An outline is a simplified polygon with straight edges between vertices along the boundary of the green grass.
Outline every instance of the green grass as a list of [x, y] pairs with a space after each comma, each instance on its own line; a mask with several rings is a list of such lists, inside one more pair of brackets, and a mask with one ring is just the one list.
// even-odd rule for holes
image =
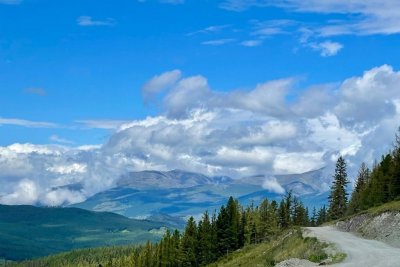
[[303, 238], [301, 229], [293, 229], [283, 233], [273, 241], [249, 246], [228, 255], [216, 262], [208, 266], [211, 267], [231, 267], [240, 266], [244, 267], [249, 266], [274, 266], [275, 264], [287, 259], [294, 258], [306, 259], [318, 263], [326, 260], [328, 256], [324, 249], [329, 246], [328, 244], [322, 243], [315, 238], [311, 238], [309, 237]]
[[386, 203], [376, 207], [371, 208], [361, 213], [367, 213], [371, 215], [378, 215], [385, 212], [396, 211], [400, 211], [400, 201], [391, 201], [393, 202]]
[[156, 241], [161, 237], [159, 233], [151, 230], [160, 228], [164, 224], [148, 221], [132, 220], [117, 214], [103, 212], [99, 213], [75, 208], [41, 208], [30, 206], [12, 206], [0, 205], [0, 258], [5, 258], [13, 260], [21, 260], [35, 258], [79, 248], [98, 247], [139, 243], [149, 240]]

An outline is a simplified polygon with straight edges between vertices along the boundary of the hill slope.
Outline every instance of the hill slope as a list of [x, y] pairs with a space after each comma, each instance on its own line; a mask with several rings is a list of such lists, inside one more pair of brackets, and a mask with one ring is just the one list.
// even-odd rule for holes
[[51, 254], [78, 248], [116, 245], [129, 244], [141, 242], [148, 240], [158, 240], [160, 237], [157, 231], [150, 231], [166, 225], [161, 223], [144, 220], [133, 220], [116, 214], [105, 212], [95, 212], [74, 208], [41, 208], [30, 206], [14, 206], [0, 205], [0, 258], [5, 258], [13, 260], [18, 260], [44, 256]]

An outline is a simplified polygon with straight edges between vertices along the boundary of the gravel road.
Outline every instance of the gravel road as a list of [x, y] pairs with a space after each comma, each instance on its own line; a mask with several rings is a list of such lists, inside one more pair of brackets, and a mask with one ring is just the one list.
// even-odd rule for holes
[[337, 248], [347, 254], [346, 258], [342, 263], [333, 265], [331, 266], [356, 267], [400, 267], [400, 249], [392, 247], [384, 243], [377, 241], [364, 239], [347, 232], [343, 232], [332, 227], [309, 227], [306, 235], [316, 237], [320, 240], [335, 244]]

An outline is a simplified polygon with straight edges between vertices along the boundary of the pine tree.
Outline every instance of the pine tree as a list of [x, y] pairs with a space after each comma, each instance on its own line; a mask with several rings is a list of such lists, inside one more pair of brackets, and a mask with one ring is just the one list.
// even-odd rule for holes
[[214, 258], [213, 252], [215, 248], [214, 246], [212, 234], [212, 225], [209, 216], [208, 212], [206, 211], [203, 216], [202, 220], [199, 222], [198, 231], [198, 253], [199, 257], [198, 260], [200, 265], [205, 265], [212, 262]]
[[330, 219], [335, 220], [344, 216], [346, 212], [347, 206], [347, 196], [346, 187], [348, 183], [347, 177], [346, 162], [342, 156], [340, 156], [337, 161], [336, 166], [333, 184], [331, 190], [329, 197], [329, 215]]
[[228, 218], [227, 220], [228, 224], [228, 231], [227, 236], [228, 234], [229, 251], [233, 251], [239, 248], [238, 243], [239, 245], [239, 227], [240, 221], [239, 206], [238, 202], [233, 199], [233, 197], [230, 197], [228, 201], [226, 209]]
[[320, 225], [326, 222], [327, 222], [328, 219], [326, 208], [324, 205], [318, 212], [317, 215], [316, 225]]
[[313, 207], [313, 209], [310, 223], [312, 227], [315, 227], [317, 224], [317, 212], [315, 207]]
[[395, 136], [395, 143], [393, 153], [393, 166], [392, 177], [390, 181], [391, 195], [392, 199], [400, 199], [400, 126]]
[[181, 250], [183, 258], [183, 266], [198, 266], [197, 261], [197, 227], [193, 217], [190, 217], [187, 223], [184, 234], [183, 235], [181, 243]]
[[351, 201], [350, 199], [348, 210], [348, 214], [353, 214], [358, 212], [362, 210], [363, 208], [362, 199], [362, 195], [366, 188], [367, 184], [369, 180], [370, 172], [366, 164], [362, 163], [358, 172], [358, 174], [356, 184], [351, 196]]

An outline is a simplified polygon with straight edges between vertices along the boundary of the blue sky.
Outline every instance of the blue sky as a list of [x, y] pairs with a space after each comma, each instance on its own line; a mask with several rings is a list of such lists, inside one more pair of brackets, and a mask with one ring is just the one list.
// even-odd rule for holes
[[[100, 1], [82, 0], [0, 0], [0, 184], [0, 203], [34, 203], [55, 204], [76, 202], [113, 185], [120, 175], [129, 170], [135, 171], [148, 169], [169, 170], [177, 168], [214, 175], [231, 175], [235, 177], [257, 174], [277, 174], [298, 173], [331, 166], [339, 154], [345, 155], [353, 174], [362, 161], [372, 164], [373, 160], [389, 149], [400, 118], [400, 52], [400, 3], [396, 0], [219, 0]], [[64, 192], [61, 198], [54, 200], [54, 188], [77, 182], [85, 184], [80, 192]]]
[[[336, 82], [361, 73], [366, 70], [386, 63], [398, 69], [400, 40], [398, 34], [352, 34], [329, 36], [312, 35], [310, 42], [338, 42], [344, 47], [332, 56], [321, 56], [321, 52], [301, 42], [303, 28], [321, 27], [333, 20], [350, 20], [358, 14], [302, 12], [280, 7], [249, 7], [243, 10], [228, 10], [222, 7], [223, 1], [184, 1], [173, 4], [154, 1], [103, 1], [64, 1], [24, 0], [20, 1], [1, 1], [0, 10], [0, 86], [1, 90], [0, 107], [0, 117], [51, 122], [64, 126], [51, 129], [28, 128], [3, 125], [0, 129], [0, 144], [5, 145], [20, 142], [47, 143], [50, 136], [55, 134], [70, 139], [77, 144], [102, 143], [110, 131], [98, 129], [88, 129], [74, 122], [78, 120], [127, 120], [138, 119], [158, 113], [157, 105], [144, 105], [141, 90], [142, 85], [155, 74], [178, 68], [186, 75], [204, 75], [215, 90], [227, 91], [240, 88], [249, 89], [259, 82], [296, 76], [301, 78], [299, 89], [312, 84]], [[263, 36], [255, 32], [268, 28], [280, 31]], [[88, 25], [78, 25], [83, 16], [90, 17]], [[43, 95], [32, 94], [32, 89], [43, 89]], [[254, 47], [246, 47], [242, 42], [254, 41]], [[220, 45], [206, 45], [214, 41], [227, 42]]]

